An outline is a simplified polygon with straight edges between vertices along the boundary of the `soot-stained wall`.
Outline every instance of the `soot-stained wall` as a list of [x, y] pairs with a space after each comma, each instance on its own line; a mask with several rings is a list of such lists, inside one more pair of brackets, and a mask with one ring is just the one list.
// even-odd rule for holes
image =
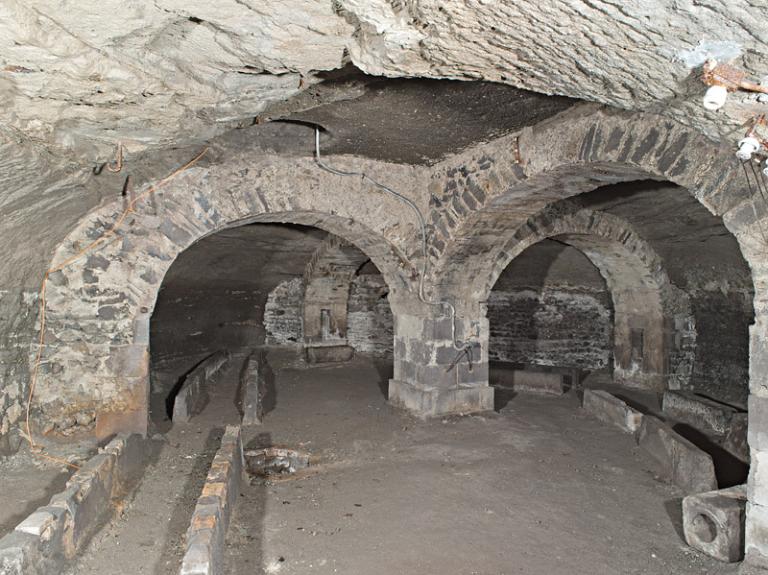
[[696, 327], [696, 349], [689, 389], [706, 396], [744, 408], [747, 404], [749, 373], [749, 329], [754, 317], [752, 301], [754, 296], [751, 286], [743, 283], [744, 276], [735, 275], [719, 283], [706, 282], [697, 284], [688, 284], [692, 310]]
[[490, 323], [489, 358], [493, 360], [524, 364], [595, 369], [608, 368], [611, 362], [612, 346], [612, 310], [609, 293], [599, 272], [583, 254], [574, 248], [551, 240], [545, 240], [528, 248], [506, 268], [495, 285], [488, 302], [488, 315]]

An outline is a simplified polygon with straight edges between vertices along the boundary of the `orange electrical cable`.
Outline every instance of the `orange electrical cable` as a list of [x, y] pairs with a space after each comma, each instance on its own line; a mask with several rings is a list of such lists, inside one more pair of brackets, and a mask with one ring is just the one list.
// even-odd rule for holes
[[[58, 265], [50, 268], [44, 274], [40, 291], [40, 329], [37, 352], [33, 364], [27, 401], [25, 422], [26, 432], [26, 438], [34, 455], [64, 464], [75, 469], [80, 469], [77, 465], [62, 459], [47, 455], [39, 451], [40, 447], [34, 440], [30, 425], [30, 412], [38, 376], [39, 369], [42, 359], [46, 322], [46, 292], [47, 284], [50, 274], [60, 271], [101, 244], [121, 227], [128, 215], [133, 212], [136, 204], [159, 189], [180, 174], [190, 168], [200, 160], [208, 151], [207, 146], [197, 156], [162, 179], [132, 200], [110, 228], [84, 248]], [[122, 150], [119, 156], [119, 166], [122, 170]]]

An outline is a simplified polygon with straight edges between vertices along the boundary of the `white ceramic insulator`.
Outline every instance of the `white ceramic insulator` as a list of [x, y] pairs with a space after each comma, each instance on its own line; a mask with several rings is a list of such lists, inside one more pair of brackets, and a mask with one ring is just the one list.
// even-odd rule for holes
[[751, 159], [753, 154], [760, 148], [760, 143], [755, 137], [748, 136], [739, 141], [738, 146], [739, 146], [736, 155], [739, 160], [746, 161]]
[[715, 85], [710, 87], [706, 92], [703, 100], [703, 104], [706, 109], [714, 111], [720, 109], [725, 104], [728, 93], [726, 86]]

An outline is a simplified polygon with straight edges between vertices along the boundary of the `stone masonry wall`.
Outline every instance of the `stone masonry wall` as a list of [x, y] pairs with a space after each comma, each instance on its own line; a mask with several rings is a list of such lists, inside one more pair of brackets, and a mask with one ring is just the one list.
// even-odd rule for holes
[[713, 290], [698, 291], [691, 293], [691, 302], [696, 323], [697, 337], [696, 351], [690, 387], [693, 391], [746, 409], [749, 390], [749, 325], [753, 322], [752, 299], [753, 295], [751, 290], [730, 289], [725, 291]]
[[[381, 357], [392, 357], [393, 327], [393, 317], [387, 297], [388, 289], [381, 274], [363, 274], [355, 277], [351, 282], [348, 309], [348, 323], [347, 340], [349, 345], [357, 351]], [[267, 345], [296, 345], [303, 341], [302, 308], [304, 293], [304, 286], [300, 277], [282, 282], [270, 293], [264, 311], [264, 326]]]
[[358, 351], [381, 357], [391, 358], [393, 354], [393, 318], [387, 295], [388, 289], [381, 275], [377, 274], [363, 274], [355, 277], [351, 285], [348, 312], [348, 330], [347, 337], [349, 345]]
[[302, 305], [304, 294], [304, 284], [301, 278], [294, 278], [279, 284], [268, 296], [264, 311], [264, 324], [267, 345], [296, 345], [303, 341], [303, 329], [302, 325], [303, 317]]
[[592, 370], [607, 368], [610, 364], [612, 349], [612, 327], [610, 306], [599, 293], [589, 293], [551, 289], [541, 292], [529, 290], [509, 291], [493, 291], [488, 303], [489, 309], [490, 333], [489, 356], [491, 360], [546, 366], [571, 367]]
[[610, 295], [604, 281], [595, 267], [579, 250], [552, 240], [545, 240], [530, 247], [510, 263], [497, 282], [488, 299], [488, 317], [490, 325], [489, 359], [493, 360], [534, 365], [569, 367], [593, 370], [610, 367], [613, 348], [613, 327]]

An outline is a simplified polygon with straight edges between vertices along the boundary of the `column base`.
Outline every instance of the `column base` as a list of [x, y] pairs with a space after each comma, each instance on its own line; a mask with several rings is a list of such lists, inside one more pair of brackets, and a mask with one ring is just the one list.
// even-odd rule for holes
[[492, 411], [494, 407], [494, 389], [487, 385], [477, 385], [453, 387], [428, 387], [399, 380], [391, 379], [389, 383], [388, 397], [391, 404], [395, 406], [406, 410], [421, 418], [436, 417], [453, 414], [465, 414]]

